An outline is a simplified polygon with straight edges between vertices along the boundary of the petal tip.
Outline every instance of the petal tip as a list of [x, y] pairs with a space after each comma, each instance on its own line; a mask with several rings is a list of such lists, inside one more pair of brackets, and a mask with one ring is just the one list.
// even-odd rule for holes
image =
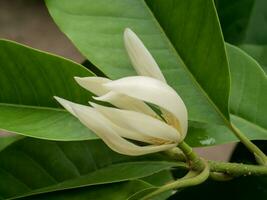
[[73, 110], [73, 105], [74, 105], [76, 104], [72, 102], [62, 98], [55, 96], [54, 97], [57, 101], [57, 102], [61, 104], [62, 108], [63, 107], [68, 111], [75, 116], [76, 116]]
[[133, 29], [131, 29], [128, 27], [124, 29], [124, 36], [128, 36], [130, 34], [135, 33], [131, 30]]
[[90, 101], [88, 102], [89, 104], [90, 105], [94, 108], [98, 106], [99, 105], [93, 102]]
[[56, 101], [62, 105], [66, 103], [68, 101], [64, 99], [57, 96], [53, 96], [53, 97]]
[[128, 54], [132, 54], [131, 53], [129, 48], [133, 48], [133, 44], [138, 43], [136, 42], [140, 42], [137, 40], [140, 40], [136, 34], [132, 29], [128, 28], [127, 27], [124, 31], [124, 42], [126, 49], [128, 53]]
[[84, 78], [82, 77], [75, 76], [74, 79], [77, 83], [78, 83], [82, 82]]
[[[104, 97], [105, 95], [102, 96], [92, 96], [93, 99], [99, 101], [105, 101], [105, 98]], [[89, 101], [89, 103], [90, 103], [90, 102]]]
[[[95, 100], [97, 100], [101, 99], [101, 95], [100, 97], [98, 96], [93, 96], [91, 97]], [[90, 102], [89, 101], [89, 103], [90, 103]]]

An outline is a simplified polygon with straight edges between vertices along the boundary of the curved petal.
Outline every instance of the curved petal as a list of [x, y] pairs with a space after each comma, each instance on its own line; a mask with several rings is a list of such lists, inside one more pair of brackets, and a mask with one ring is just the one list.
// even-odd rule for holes
[[[127, 129], [122, 128], [117, 125], [113, 123], [109, 122], [109, 124], [114, 130], [120, 136], [125, 138], [134, 140], [148, 143], [153, 144], [153, 142], [151, 139], [151, 137], [145, 136], [144, 135], [137, 132], [131, 131]], [[90, 108], [90, 107], [82, 105], [75, 103], [72, 102], [59, 97], [54, 97], [63, 107], [73, 115], [76, 117], [77, 117], [75, 111], [74, 113], [73, 107], [79, 107], [85, 109]]]
[[134, 156], [142, 155], [166, 150], [172, 148], [176, 146], [176, 144], [155, 145], [141, 146], [136, 145], [128, 141], [120, 136], [113, 130], [109, 120], [96, 110], [92, 108], [88, 107], [78, 106], [74, 105], [72, 109], [76, 114], [76, 115], [82, 123], [94, 132], [113, 150], [121, 154], [129, 155]]
[[115, 106], [122, 109], [131, 110], [144, 113], [145, 114], [149, 115], [156, 118], [160, 118], [149, 106], [142, 101], [139, 100], [128, 96], [126, 95], [111, 91], [111, 92], [99, 97], [92, 97], [95, 99], [100, 101], [104, 101], [110, 103]]
[[142, 42], [138, 37], [131, 29], [127, 28], [126, 28], [124, 32], [124, 41], [125, 47], [127, 51], [132, 64], [136, 71], [138, 75], [145, 76], [149, 76], [155, 78], [164, 82], [166, 82], [166, 81], [159, 67], [154, 59], [150, 53], [146, 48]]
[[175, 143], [179, 143], [180, 139], [180, 134], [176, 129], [169, 125], [159, 120], [147, 115], [140, 113], [134, 111], [124, 110], [102, 106], [94, 103], [89, 103], [105, 116], [112, 122], [117, 125], [125, 129], [145, 135], [143, 136], [151, 139], [150, 143], [158, 144]]
[[75, 77], [75, 79], [79, 85], [97, 95], [102, 97], [94, 97], [94, 99], [108, 102], [115, 106], [119, 108], [138, 111], [143, 112], [152, 116], [157, 117], [158, 117], [156, 113], [147, 105], [143, 102], [123, 94], [121, 94], [114, 92], [112, 92], [102, 85], [105, 83], [111, 82], [111, 80], [106, 78], [98, 77], [82, 77], [84, 78], [79, 77]]
[[106, 86], [110, 90], [124, 94], [140, 100], [155, 104], [174, 115], [178, 119], [179, 123], [180, 130], [178, 129], [184, 137], [186, 135], [188, 126], [188, 118], [186, 106], [178, 94], [168, 85], [156, 79], [148, 77], [140, 76], [133, 76], [129, 77], [122, 78], [102, 85]]
[[111, 82], [111, 80], [107, 78], [99, 77], [74, 77], [74, 78], [79, 85], [87, 90], [88, 90], [98, 96], [104, 95], [105, 94], [111, 91], [101, 85], [105, 83]]

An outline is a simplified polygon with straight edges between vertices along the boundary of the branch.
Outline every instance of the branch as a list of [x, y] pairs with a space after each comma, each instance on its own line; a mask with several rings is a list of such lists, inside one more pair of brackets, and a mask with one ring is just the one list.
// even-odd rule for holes
[[194, 152], [192, 148], [183, 141], [184, 142], [181, 142], [178, 146], [183, 152], [188, 160], [190, 167], [191, 168], [193, 169], [191, 170], [201, 171], [203, 170], [205, 166], [203, 160]]
[[[202, 160], [204, 164], [204, 169], [197, 175], [193, 177], [191, 177], [191, 175], [185, 177], [177, 180], [171, 183], [167, 184], [163, 186], [151, 193], [142, 198], [141, 200], [146, 200], [150, 199], [155, 196], [159, 194], [170, 190], [186, 187], [190, 186], [194, 186], [203, 183], [209, 176], [209, 167], [207, 163], [203, 160]], [[193, 172], [195, 173], [194, 170]]]
[[[265, 166], [253, 165], [249, 164], [237, 163], [232, 163], [215, 161], [209, 160], [208, 163], [211, 172], [222, 173], [226, 175], [228, 175], [232, 177], [245, 176], [253, 175], [256, 176], [267, 175], [267, 167]], [[177, 150], [174, 151], [173, 154], [168, 154], [170, 158], [179, 161], [179, 167], [190, 170], [191, 169], [199, 171], [198, 169], [202, 168], [204, 166], [198, 166], [201, 160], [193, 151], [191, 147], [185, 143], [179, 145], [180, 149], [182, 146], [182, 149], [185, 155], [189, 161], [188, 163], [184, 163], [185, 161], [184, 157], [181, 157], [179, 151], [179, 156], [175, 156], [177, 155]]]
[[233, 177], [244, 176], [254, 175], [258, 176], [263, 175], [267, 175], [267, 167], [265, 166], [252, 165], [239, 163], [231, 163], [212, 161], [208, 161], [208, 163], [210, 167], [210, 171], [213, 172], [218, 172], [227, 174], [233, 176]]

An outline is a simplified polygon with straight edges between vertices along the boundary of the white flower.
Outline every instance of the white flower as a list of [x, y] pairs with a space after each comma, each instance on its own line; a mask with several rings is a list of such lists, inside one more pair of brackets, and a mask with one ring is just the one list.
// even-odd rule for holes
[[[90, 91], [96, 95], [95, 100], [107, 102], [115, 106], [116, 108], [99, 105], [95, 103], [89, 102], [90, 106], [86, 106], [74, 103], [58, 97], [55, 97], [58, 102], [103, 140], [110, 148], [119, 153], [127, 155], [142, 155], [167, 150], [176, 146], [183, 140], [187, 132], [188, 122], [187, 111], [185, 105], [180, 97], [167, 83], [157, 64], [149, 52], [134, 32], [127, 28], [124, 33], [124, 42], [132, 64], [139, 76], [135, 76], [127, 77], [112, 81], [106, 78], [96, 77], [75, 78], [79, 85]], [[152, 109], [150, 105], [155, 106], [160, 109], [161, 116]], [[138, 144], [137, 142], [142, 142], [142, 146]]]

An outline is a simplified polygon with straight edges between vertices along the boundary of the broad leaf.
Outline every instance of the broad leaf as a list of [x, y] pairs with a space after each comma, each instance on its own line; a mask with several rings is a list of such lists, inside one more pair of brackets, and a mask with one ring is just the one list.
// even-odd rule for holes
[[[224, 43], [216, 13], [212, 0], [197, 0], [193, 1], [183, 0], [171, 0], [161, 1], [153, 0], [144, 2], [143, 0], [118, 0], [114, 1], [104, 0], [95, 1], [89, 0], [79, 0], [70, 2], [66, 0], [47, 0], [46, 3], [50, 13], [63, 32], [70, 38], [77, 47], [87, 58], [91, 62], [111, 78], [117, 78], [129, 75], [133, 75], [134, 71], [126, 54], [122, 39], [123, 30], [127, 27], [131, 28], [140, 36], [159, 64], [169, 84], [181, 95], [185, 102], [189, 111], [189, 117], [192, 122], [200, 122], [207, 126], [215, 124], [222, 126], [229, 126], [228, 100], [229, 92], [229, 80], [228, 65], [225, 53]], [[216, 135], [213, 137], [213, 132], [206, 129], [204, 133], [198, 137], [202, 137], [216, 138]], [[200, 138], [194, 138], [195, 144]], [[199, 129], [196, 125], [193, 129]], [[215, 141], [216, 144], [221, 141]]]
[[266, 19], [267, 13], [267, 1], [263, 0], [235, 0], [234, 2], [230, 0], [217, 0], [217, 8], [224, 35], [226, 41], [231, 43], [237, 45], [257, 60], [266, 72], [267, 60], [266, 61], [267, 49], [266, 47], [267, 43], [267, 23]]
[[0, 151], [1, 151], [14, 142], [18, 140], [23, 138], [23, 136], [14, 134], [13, 133], [1, 132], [0, 133]]
[[[161, 171], [169, 169], [178, 165], [175, 163], [164, 161], [157, 161], [163, 159], [158, 155], [154, 155], [147, 157], [128, 157], [113, 152], [99, 140], [95, 140], [79, 142], [58, 142], [41, 140], [26, 138], [12, 144], [0, 153], [0, 198], [6, 198], [20, 196], [26, 196], [60, 190], [87, 186], [118, 182], [140, 178], [152, 175]], [[165, 174], [164, 180], [168, 179], [169, 175]]]
[[78, 140], [93, 139], [97, 137], [73, 117], [69, 114], [57, 104], [53, 97], [55, 95], [74, 101], [86, 104], [90, 97], [90, 93], [84, 90], [76, 84], [73, 78], [75, 76], [92, 76], [93, 74], [80, 65], [63, 58], [29, 48], [10, 41], [0, 40], [0, 114], [0, 130], [6, 131], [28, 136], [53, 140]]
[[[227, 52], [229, 60], [231, 75], [231, 87], [230, 103], [231, 121], [236, 126], [251, 140], [267, 139], [267, 126], [265, 118], [267, 111], [267, 96], [266, 92], [267, 84], [267, 78], [264, 72], [255, 60], [238, 48], [227, 44]], [[191, 122], [189, 134], [187, 138], [187, 142], [194, 146], [211, 145], [222, 143], [233, 142], [239, 140], [224, 126], [212, 125], [196, 122]], [[212, 136], [209, 132], [213, 132]]]
[[267, 139], [267, 123], [266, 119], [267, 107], [267, 95], [266, 91], [267, 85], [267, 78], [264, 72], [255, 60], [236, 47], [227, 44], [227, 50], [229, 59], [231, 75], [231, 85], [230, 106], [231, 116], [233, 123], [252, 139]]
[[[156, 187], [147, 189], [138, 193], [137, 193], [129, 198], [129, 200], [140, 199], [140, 196], [143, 196], [150, 192], [151, 192], [161, 186], [169, 183], [174, 180], [172, 173], [171, 174], [170, 170], [162, 171], [158, 173], [151, 176], [146, 177], [141, 180], [143, 180], [148, 183], [149, 183]], [[152, 200], [164, 200], [171, 196], [174, 193], [172, 192], [174, 191], [170, 190], [154, 197]]]
[[267, 14], [267, 0], [234, 0], [236, 1], [228, 0], [217, 0], [217, 8], [221, 23], [223, 31], [226, 41], [237, 45], [242, 44], [261, 44], [259, 45], [267, 44], [267, 22], [266, 18]]
[[76, 189], [65, 191], [55, 192], [46, 194], [38, 195], [26, 198], [22, 198], [22, 199], [27, 200], [37, 200], [35, 199], [42, 200], [71, 200], [75, 199], [84, 200], [91, 200], [95, 199], [100, 200], [126, 200], [132, 196], [133, 195], [144, 190], [148, 189], [153, 188], [153, 185], [147, 183], [139, 180], [133, 180], [135, 181], [130, 181], [119, 183], [113, 184], [109, 184], [98, 186], [94, 186]]
[[264, 69], [265, 73], [267, 73], [267, 45], [256, 45], [245, 44], [238, 46], [241, 48], [246, 52], [252, 56], [253, 58], [257, 60], [263, 69]]

